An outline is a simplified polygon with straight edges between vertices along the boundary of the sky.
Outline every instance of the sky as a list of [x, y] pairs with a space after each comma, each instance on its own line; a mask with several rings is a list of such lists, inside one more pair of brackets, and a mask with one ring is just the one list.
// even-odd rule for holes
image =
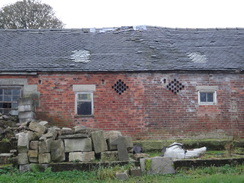
[[[41, 2], [51, 5], [56, 15], [65, 25], [65, 28], [96, 28], [109, 27], [132, 26], [140, 25], [176, 28], [244, 28], [244, 0], [41, 0]], [[18, 0], [0, 0], [0, 8], [15, 2]]]

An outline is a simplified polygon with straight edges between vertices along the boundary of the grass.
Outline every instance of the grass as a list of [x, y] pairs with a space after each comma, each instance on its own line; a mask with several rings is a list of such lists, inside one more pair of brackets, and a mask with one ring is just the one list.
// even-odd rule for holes
[[[32, 172], [20, 173], [15, 169], [11, 167], [6, 168], [1, 170], [0, 175], [0, 183], [24, 183], [28, 182], [33, 183], [88, 183], [92, 182], [95, 183], [116, 183], [122, 182], [115, 179], [114, 173], [118, 171], [123, 171], [129, 168], [129, 166], [123, 166], [125, 167], [103, 168], [96, 171], [87, 172], [81, 171], [76, 171], [52, 172], [49, 168], [44, 171], [46, 172]], [[178, 170], [176, 174], [160, 175], [144, 175], [140, 177], [131, 177], [125, 182], [132, 183], [182, 183], [193, 183], [197, 182], [206, 183], [242, 183], [244, 182], [244, 165], [231, 167], [230, 165], [226, 165], [221, 167], [215, 167], [182, 169]]]

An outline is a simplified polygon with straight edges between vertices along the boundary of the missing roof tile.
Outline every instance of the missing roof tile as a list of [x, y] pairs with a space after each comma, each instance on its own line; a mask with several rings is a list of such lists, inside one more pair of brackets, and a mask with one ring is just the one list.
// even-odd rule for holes
[[88, 63], [90, 60], [90, 51], [84, 50], [76, 50], [71, 52], [73, 52], [73, 54], [71, 56], [71, 60], [73, 60], [75, 62]]
[[199, 52], [191, 52], [193, 53], [189, 53], [187, 54], [190, 59], [195, 63], [207, 63], [207, 59], [206, 55], [203, 54]]

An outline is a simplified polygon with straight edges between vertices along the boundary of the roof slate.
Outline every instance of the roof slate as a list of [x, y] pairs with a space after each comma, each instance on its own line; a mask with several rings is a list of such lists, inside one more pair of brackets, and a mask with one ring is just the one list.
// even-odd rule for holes
[[[156, 27], [147, 27], [139, 30], [132, 27], [100, 30], [78, 29], [42, 30], [0, 30], [0, 72], [20, 72], [59, 71], [63, 72], [72, 71], [103, 71], [107, 72], [116, 71], [156, 71], [179, 70], [244, 70], [244, 29], [176, 29]], [[81, 62], [75, 62], [72, 58], [74, 51], [85, 50], [89, 52], [89, 61], [85, 63]]]

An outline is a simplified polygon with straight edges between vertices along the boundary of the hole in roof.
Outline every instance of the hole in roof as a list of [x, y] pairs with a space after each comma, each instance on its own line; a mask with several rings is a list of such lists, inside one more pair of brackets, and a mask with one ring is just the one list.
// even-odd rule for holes
[[88, 63], [90, 60], [90, 51], [84, 50], [76, 50], [71, 52], [73, 53], [71, 56], [71, 60], [73, 60], [75, 62]]
[[198, 52], [191, 52], [193, 53], [188, 53], [188, 57], [195, 63], [206, 63], [207, 62], [207, 58], [206, 55], [203, 54]]

